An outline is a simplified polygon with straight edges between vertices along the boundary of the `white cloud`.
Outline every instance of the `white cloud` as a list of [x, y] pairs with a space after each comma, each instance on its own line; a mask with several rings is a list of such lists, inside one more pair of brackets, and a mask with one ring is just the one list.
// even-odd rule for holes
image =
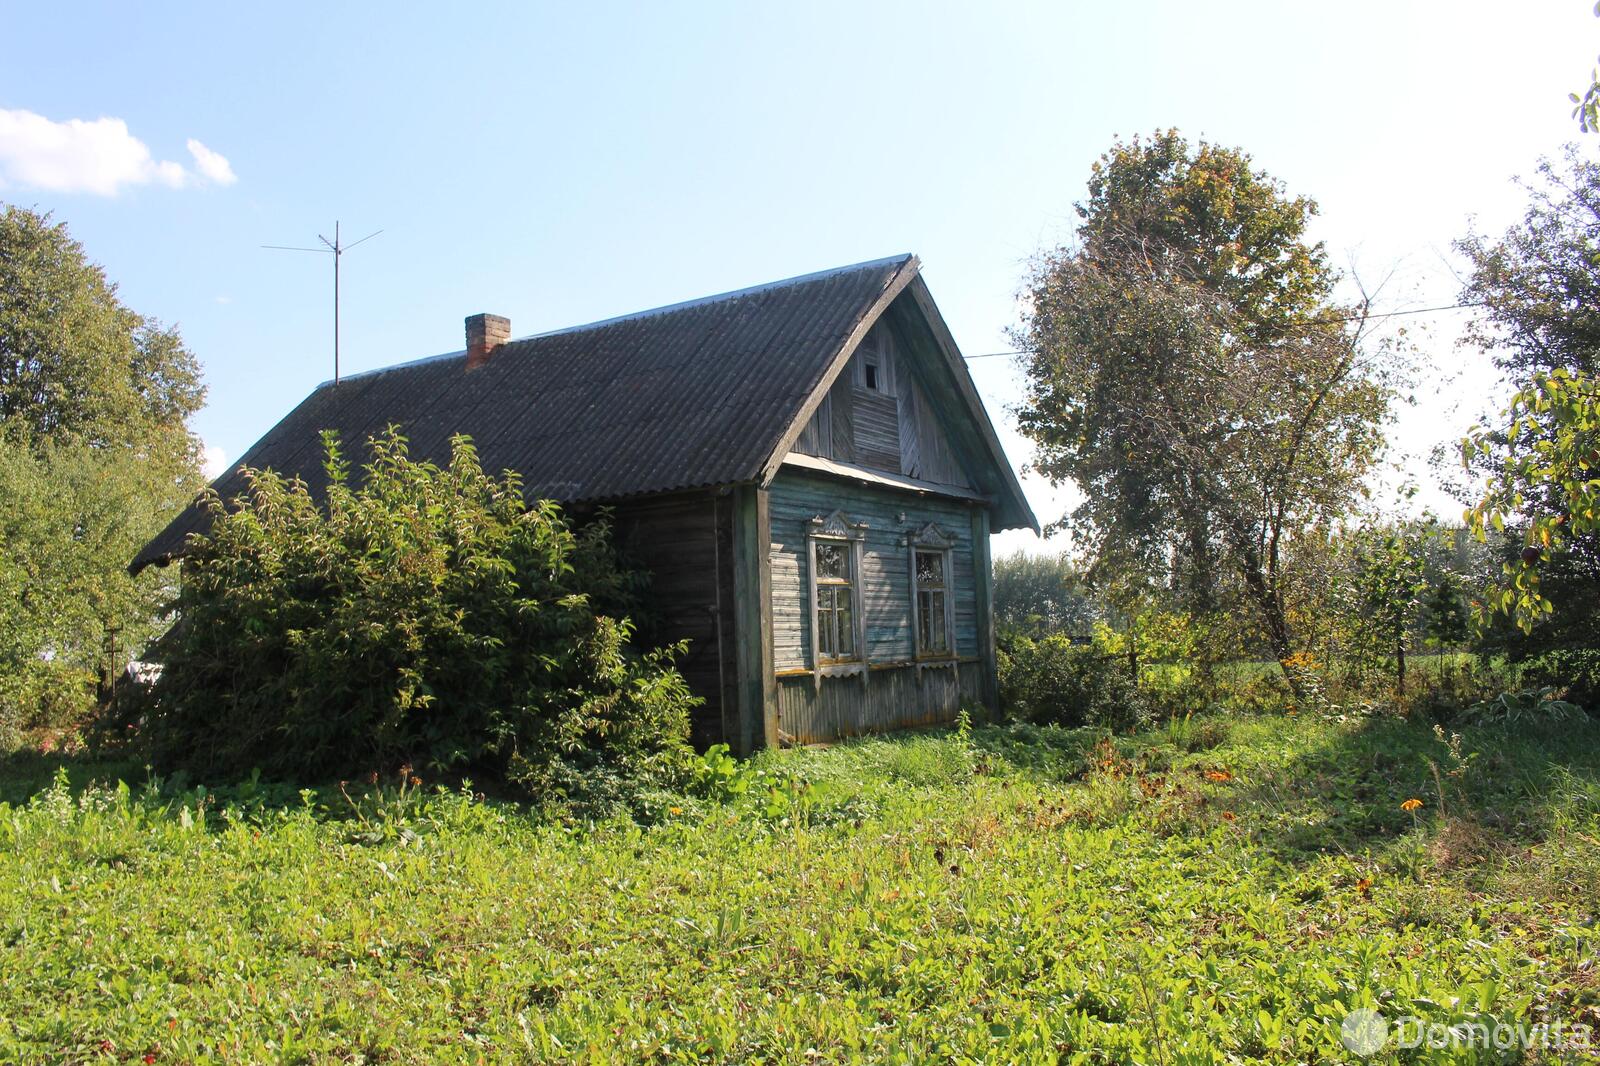
[[0, 188], [14, 186], [56, 192], [115, 196], [125, 187], [154, 183], [177, 189], [211, 183], [232, 185], [237, 179], [227, 159], [194, 139], [187, 142], [197, 170], [191, 171], [179, 162], [156, 160], [146, 145], [130, 133], [124, 120], [107, 117], [92, 120], [74, 119], [58, 122], [28, 111], [0, 109]]
[[197, 139], [191, 138], [186, 141], [187, 148], [193, 157], [198, 171], [203, 178], [220, 185], [231, 185], [238, 181], [230, 163], [225, 157], [209, 148]]
[[204, 476], [209, 480], [213, 480], [228, 470], [228, 461], [226, 453], [220, 446], [208, 445], [203, 450], [203, 468]]

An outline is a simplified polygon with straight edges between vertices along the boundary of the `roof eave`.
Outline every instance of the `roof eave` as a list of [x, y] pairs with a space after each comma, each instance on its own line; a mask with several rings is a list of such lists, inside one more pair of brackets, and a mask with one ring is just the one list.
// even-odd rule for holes
[[940, 350], [996, 467], [1002, 472], [1005, 498], [1000, 501], [999, 511], [1001, 523], [995, 529], [1029, 528], [1037, 534], [1043, 533], [994, 428], [953, 335], [934, 301], [925, 281], [919, 274], [908, 286], [909, 294], [925, 318]]

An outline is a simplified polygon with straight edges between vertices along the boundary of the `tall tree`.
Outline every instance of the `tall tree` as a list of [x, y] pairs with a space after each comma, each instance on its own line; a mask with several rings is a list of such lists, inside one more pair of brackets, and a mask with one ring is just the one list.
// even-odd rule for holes
[[1455, 244], [1471, 268], [1461, 301], [1482, 306], [1486, 312], [1469, 323], [1466, 342], [1489, 352], [1499, 368], [1520, 387], [1529, 383], [1535, 374], [1561, 370], [1594, 376], [1600, 369], [1600, 165], [1569, 146], [1562, 165], [1547, 159], [1540, 162], [1537, 179], [1525, 183], [1530, 203], [1521, 221], [1497, 237], [1474, 233]]
[[143, 444], [150, 436], [183, 424], [204, 402], [198, 366], [176, 332], [125, 307], [100, 267], [88, 260], [81, 245], [70, 237], [64, 224], [27, 209], [6, 205], [0, 213], [0, 429], [28, 440], [76, 441], [96, 445]]
[[1600, 273], [1600, 165], [1569, 148], [1563, 164], [1542, 161], [1537, 180], [1528, 184], [1530, 202], [1522, 220], [1496, 239], [1473, 233], [1456, 245], [1472, 266], [1462, 299], [1484, 307], [1465, 340], [1486, 350], [1518, 390], [1502, 417], [1474, 430], [1462, 446], [1466, 468], [1480, 479], [1481, 497], [1467, 517], [1480, 534], [1507, 527], [1518, 535], [1520, 553], [1507, 558], [1501, 583], [1484, 600], [1512, 617], [1525, 632], [1543, 631], [1511, 654], [1539, 655], [1566, 647], [1590, 648], [1600, 627], [1600, 455]]
[[1056, 632], [1072, 635], [1087, 634], [1100, 614], [1100, 606], [1089, 596], [1078, 570], [1068, 555], [1038, 555], [1020, 552], [994, 559], [994, 613], [997, 625], [1007, 634], [1016, 633], [1038, 636]]
[[114, 287], [62, 225], [34, 211], [4, 205], [0, 210], [0, 540], [0, 738], [30, 720], [65, 718], [108, 688], [112, 676], [152, 629], [166, 589], [158, 572], [134, 580], [124, 568], [139, 546], [192, 498], [201, 485], [198, 443], [186, 425], [203, 400], [198, 366], [176, 332], [123, 306]]
[[1076, 481], [1086, 500], [1067, 520], [1094, 557], [1094, 567], [1147, 573], [1178, 583], [1202, 611], [1226, 571], [1237, 577], [1273, 654], [1284, 663], [1296, 649], [1286, 604], [1285, 546], [1296, 531], [1329, 524], [1348, 511], [1382, 449], [1390, 396], [1385, 347], [1361, 343], [1361, 308], [1340, 307], [1332, 297], [1337, 276], [1306, 232], [1315, 204], [1291, 195], [1239, 150], [1188, 141], [1168, 131], [1116, 144], [1093, 168], [1075, 244], [1041, 256], [1027, 284], [1025, 319], [1016, 339], [1026, 351], [1030, 388], [1019, 415], [1022, 428], [1037, 446], [1036, 467], [1054, 482]]

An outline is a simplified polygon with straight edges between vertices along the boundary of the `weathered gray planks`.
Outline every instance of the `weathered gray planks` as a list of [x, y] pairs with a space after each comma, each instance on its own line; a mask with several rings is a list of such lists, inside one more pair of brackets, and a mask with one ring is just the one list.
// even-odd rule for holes
[[[794, 451], [910, 476], [936, 483], [971, 488], [973, 481], [937, 407], [929, 399], [924, 382], [935, 368], [925, 365], [930, 356], [926, 346], [901, 345], [898, 340], [884, 340], [882, 349], [855, 353], [796, 440]], [[879, 370], [878, 389], [867, 388], [862, 368], [867, 357], [875, 360]], [[897, 336], [896, 328], [886, 320], [875, 329], [886, 337]], [[956, 419], [965, 415], [954, 409]]]
[[[927, 497], [788, 468], [774, 482], [771, 489], [770, 538], [771, 609], [774, 667], [780, 675], [776, 709], [785, 741], [820, 740], [907, 724], [948, 720], [960, 705], [959, 689], [971, 687], [970, 700], [981, 703], [984, 665], [974, 555], [974, 503]], [[867, 663], [872, 668], [865, 687], [858, 678], [823, 678], [817, 686], [807, 671], [812, 667], [806, 541], [810, 518], [839, 510], [867, 526], [860, 577]], [[907, 535], [934, 521], [953, 541], [950, 587], [957, 657], [967, 661], [955, 667], [915, 667], [911, 614], [911, 586]]]
[[679, 494], [624, 502], [612, 508], [616, 544], [627, 562], [650, 574], [644, 609], [636, 620], [638, 641], [647, 646], [689, 640], [689, 650], [677, 663], [694, 693], [707, 702], [692, 715], [693, 741], [702, 747], [725, 739], [733, 677], [731, 662], [733, 607], [731, 552], [731, 512], [729, 502], [709, 494]]

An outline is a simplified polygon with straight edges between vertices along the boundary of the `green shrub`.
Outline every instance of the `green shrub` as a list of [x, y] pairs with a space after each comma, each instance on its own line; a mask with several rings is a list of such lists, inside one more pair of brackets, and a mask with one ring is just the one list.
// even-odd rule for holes
[[468, 439], [455, 438], [447, 467], [410, 460], [404, 440], [393, 429], [374, 440], [359, 488], [353, 488], [334, 440], [327, 439], [327, 507], [319, 508], [305, 485], [265, 471], [248, 471], [249, 491], [227, 504], [212, 495], [210, 533], [191, 538], [179, 604], [181, 619], [158, 650], [164, 669], [148, 700], [145, 735], [154, 763], [213, 776], [240, 776], [257, 767], [270, 777], [323, 780], [411, 763], [425, 773], [483, 772], [517, 784], [538, 800], [567, 801], [596, 790], [602, 805], [616, 805], [637, 784], [679, 779], [688, 766], [688, 712], [694, 701], [667, 648], [638, 656], [626, 648], [632, 627], [624, 615], [639, 580], [618, 567], [603, 520], [575, 530], [551, 501], [526, 507], [515, 475], [486, 476]]
[[1072, 727], [1091, 725], [1121, 730], [1136, 727], [1152, 716], [1147, 701], [1122, 662], [1085, 647], [1076, 647], [1063, 635], [1049, 635], [1036, 640], [1019, 636], [1000, 655], [999, 668], [1002, 702], [1013, 717], [1036, 724]]
[[1531, 727], [1577, 721], [1584, 712], [1577, 705], [1556, 697], [1556, 690], [1550, 687], [1502, 693], [1493, 699], [1474, 704], [1462, 711], [1461, 720], [1467, 724], [1515, 727]]
[[[1456, 656], [1440, 655], [1431, 669], [1414, 670], [1415, 682], [1401, 707], [1408, 714], [1428, 721], [1448, 723], [1472, 706], [1492, 700], [1501, 693], [1521, 688], [1521, 671], [1506, 664], [1483, 656]], [[1417, 660], [1419, 665], [1428, 660]]]
[[1561, 688], [1572, 702], [1582, 706], [1592, 713], [1600, 713], [1600, 649], [1565, 646], [1553, 648], [1524, 662], [1524, 675], [1528, 680]]

